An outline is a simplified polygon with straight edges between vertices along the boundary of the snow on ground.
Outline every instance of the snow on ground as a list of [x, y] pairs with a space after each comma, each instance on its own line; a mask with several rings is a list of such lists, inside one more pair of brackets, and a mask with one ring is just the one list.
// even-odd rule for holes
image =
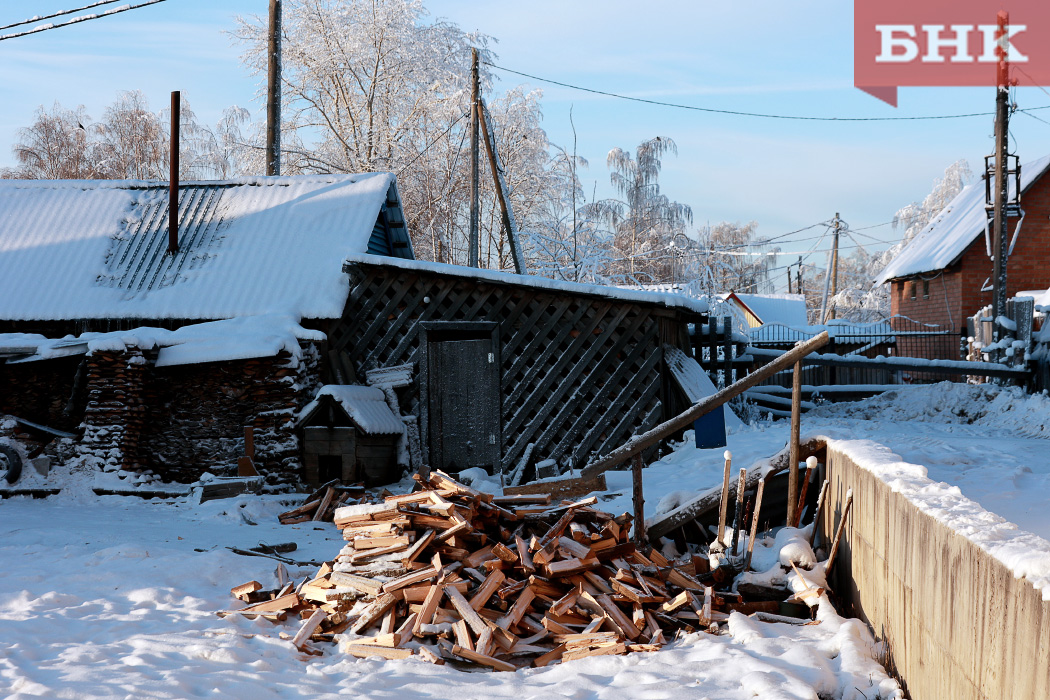
[[[273, 586], [275, 561], [238, 556], [224, 548], [296, 541], [295, 559], [320, 561], [333, 557], [343, 542], [332, 524], [277, 525], [276, 514], [288, 507], [276, 496], [252, 496], [195, 505], [189, 498], [165, 503], [91, 494], [90, 486], [118, 476], [64, 472], [71, 489], [45, 500], [16, 498], [0, 501], [0, 687], [10, 698], [333, 698], [337, 697], [524, 698], [808, 698], [893, 698], [893, 687], [876, 661], [879, 650], [862, 623], [837, 617], [827, 604], [819, 609], [819, 625], [793, 626], [733, 615], [724, 635], [693, 634], [676, 640], [661, 652], [589, 659], [516, 673], [472, 673], [417, 661], [358, 660], [341, 655], [334, 646], [322, 657], [300, 656], [278, 632], [295, 633], [295, 624], [215, 617], [214, 611], [235, 606], [228, 589], [252, 578]], [[803, 417], [803, 432], [830, 436], [915, 499], [922, 496], [933, 514], [963, 524], [983, 523], [999, 544], [1026, 555], [1030, 568], [1050, 561], [1050, 544], [981, 508], [978, 503], [1045, 537], [1050, 536], [1050, 459], [1044, 458], [1050, 399], [994, 387], [939, 385], [908, 388], [858, 404], [817, 409]], [[722, 481], [723, 450], [698, 450], [688, 443], [644, 471], [647, 512], [665, 511]], [[787, 442], [787, 421], [730, 429], [729, 442], [736, 466], [749, 466], [778, 452]], [[630, 472], [610, 472], [602, 508], [617, 513], [631, 511]], [[755, 564], [775, 576], [783, 545], [796, 541], [789, 530], [773, 543], [765, 539], [756, 550]], [[300, 578], [313, 573], [313, 566], [289, 571]]]
[[[507, 673], [469, 672], [418, 661], [359, 660], [339, 653], [333, 644], [322, 658], [298, 654], [278, 632], [295, 633], [295, 621], [276, 626], [263, 620], [219, 619], [213, 612], [235, 606], [228, 588], [252, 578], [273, 586], [275, 561], [238, 556], [224, 548], [295, 540], [300, 548], [289, 556], [320, 561], [335, 555], [343, 541], [331, 523], [279, 526], [275, 514], [287, 508], [278, 496], [244, 497], [195, 505], [186, 499], [171, 504], [69, 493], [42, 500], [15, 498], [0, 502], [0, 636], [0, 687], [8, 698], [287, 698], [386, 697], [469, 698], [709, 698], [713, 700], [759, 697], [792, 699], [845, 698], [893, 697], [870, 634], [860, 622], [839, 618], [829, 607], [821, 609], [819, 625], [801, 626], [760, 622], [734, 613], [725, 636], [694, 634], [678, 639], [661, 652], [592, 658], [546, 668]], [[290, 568], [291, 576], [311, 575], [315, 567]]]

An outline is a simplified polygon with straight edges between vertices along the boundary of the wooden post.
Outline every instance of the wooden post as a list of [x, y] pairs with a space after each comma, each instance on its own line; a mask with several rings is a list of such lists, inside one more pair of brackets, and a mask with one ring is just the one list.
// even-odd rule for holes
[[634, 532], [636, 545], [645, 547], [646, 541], [644, 514], [643, 481], [642, 476], [643, 463], [641, 455], [639, 454], [632, 458], [633, 485], [634, 517]]
[[484, 143], [492, 172], [498, 202], [500, 207], [502, 224], [507, 235], [516, 274], [527, 274], [526, 261], [521, 247], [515, 220], [509, 199], [510, 193], [504, 177], [504, 169], [498, 151], [488, 109], [483, 100], [479, 100], [479, 107], [481, 111], [480, 124]]
[[733, 336], [732, 327], [732, 317], [726, 315], [723, 319], [723, 350], [724, 382], [723, 386], [729, 386], [733, 383], [732, 374], [732, 369], [733, 345], [732, 340]]
[[719, 514], [719, 520], [717, 534], [717, 540], [719, 544], [724, 546], [724, 532], [728, 508], [730, 479], [731, 479], [731, 465], [732, 455], [731, 451], [727, 450], [724, 453], [724, 475]]
[[735, 557], [738, 554], [739, 532], [744, 523], [744, 494], [746, 486], [746, 468], [741, 468], [739, 472], [739, 478], [737, 491], [736, 510], [734, 517], [734, 528], [732, 552]]
[[794, 363], [792, 385], [791, 424], [790, 429], [788, 477], [787, 516], [786, 523], [790, 526], [796, 522], [796, 513], [798, 498], [799, 458], [801, 395], [801, 360]]
[[254, 459], [255, 455], [254, 436], [254, 428], [251, 426], [245, 426], [244, 430], [245, 456]]
[[802, 514], [810, 485], [815, 478], [817, 470], [818, 462], [815, 456], [810, 456], [806, 461], [807, 468], [806, 475], [795, 513], [795, 517], [793, 522], [789, 523], [791, 527], [798, 528], [801, 522]]
[[853, 498], [851, 490], [847, 495], [846, 503], [836, 533], [828, 559], [825, 566], [825, 574], [829, 573], [835, 561], [837, 552], [851, 507]]
[[470, 115], [470, 165], [469, 194], [470, 198], [469, 239], [468, 263], [470, 267], [479, 267], [479, 228], [480, 224], [479, 197], [479, 104], [480, 96], [478, 54], [476, 48], [471, 48], [471, 92]]
[[267, 83], [265, 162], [266, 176], [280, 176], [281, 81], [281, 0], [269, 0], [268, 46]]
[[[717, 356], [717, 320], [713, 317], [709, 317], [708, 324], [708, 335], [709, 365], [705, 368], [710, 373], [717, 384], [717, 371], [718, 367]], [[730, 386], [727, 382], [721, 386]]]
[[816, 506], [814, 511], [813, 526], [813, 530], [810, 537], [810, 544], [813, 547], [816, 539], [816, 534], [820, 524], [820, 515], [826, 496], [829, 486], [829, 481], [825, 479], [822, 484], [821, 490], [819, 494]]
[[757, 530], [766, 480], [763, 478], [759, 483], [756, 495], [753, 518], [748, 544], [744, 567], [744, 571], [749, 570], [751, 562], [755, 539], [757, 535]]
[[168, 253], [174, 255], [179, 249], [178, 231], [179, 223], [178, 204], [179, 206], [180, 138], [181, 91], [172, 91], [171, 96], [171, 114], [169, 160], [169, 204]]

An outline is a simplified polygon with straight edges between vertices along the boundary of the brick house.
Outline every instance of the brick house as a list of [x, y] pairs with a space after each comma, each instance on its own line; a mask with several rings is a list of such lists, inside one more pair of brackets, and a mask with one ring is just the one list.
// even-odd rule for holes
[[[983, 181], [968, 186], [921, 232], [894, 258], [875, 282], [890, 284], [891, 315], [899, 315], [961, 335], [966, 335], [966, 318], [992, 302], [992, 263], [985, 238], [985, 185]], [[1050, 155], [1021, 167], [1021, 205], [1024, 216], [1008, 265], [1007, 295], [1012, 296], [1023, 290], [1050, 288], [1050, 177], [1044, 177], [1050, 169]], [[1008, 228], [1012, 236], [1019, 222], [1011, 217]], [[907, 351], [905, 342], [899, 342], [901, 354], [918, 354]], [[959, 359], [957, 352], [941, 359]]]

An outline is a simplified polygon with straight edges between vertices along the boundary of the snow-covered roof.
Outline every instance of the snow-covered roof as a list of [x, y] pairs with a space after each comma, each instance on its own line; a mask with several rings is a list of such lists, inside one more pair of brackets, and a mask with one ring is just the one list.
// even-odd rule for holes
[[687, 297], [679, 294], [640, 291], [619, 287], [578, 283], [528, 275], [520, 275], [509, 272], [413, 260], [396, 259], [365, 254], [355, 254], [347, 257], [347, 266], [355, 264], [388, 265], [403, 269], [472, 278], [498, 284], [509, 284], [581, 295], [598, 296], [623, 301], [648, 304], [655, 304], [705, 314], [709, 308], [706, 300]]
[[[894, 279], [943, 269], [953, 264], [976, 240], [984, 235], [987, 217], [985, 207], [985, 185], [982, 180], [965, 188], [889, 263], [876, 280], [876, 284], [882, 284]], [[1050, 155], [1021, 166], [1021, 186], [1022, 194], [1050, 168]], [[1011, 183], [1010, 191], [1012, 197], [1015, 189]]]
[[282, 349], [296, 358], [302, 357], [299, 340], [324, 341], [324, 333], [303, 328], [294, 317], [280, 314], [261, 315], [187, 325], [173, 331], [161, 328], [143, 327], [130, 330], [101, 333], [89, 333], [57, 339], [49, 339], [42, 335], [19, 333], [0, 334], [0, 357], [7, 356], [9, 363], [23, 363], [102, 351], [123, 351], [130, 348], [145, 350], [159, 349], [155, 366], [172, 366], [276, 356]]
[[726, 300], [736, 299], [746, 306], [762, 323], [779, 323], [791, 326], [805, 326], [808, 322], [805, 296], [798, 294], [756, 294], [732, 293], [725, 296]]
[[[167, 183], [138, 181], [36, 181], [0, 180], [0, 320], [61, 320], [95, 318], [184, 319], [218, 319], [269, 313], [289, 313], [304, 318], [337, 318], [342, 312], [349, 284], [341, 265], [348, 254], [367, 251], [381, 212], [388, 212], [403, 225], [398, 202], [392, 173], [373, 174], [243, 178], [226, 181], [186, 182], [180, 186], [179, 252], [167, 254]], [[400, 254], [412, 254], [402, 241]]]
[[300, 423], [311, 415], [320, 405], [322, 397], [328, 396], [336, 401], [359, 428], [366, 433], [376, 435], [399, 435], [403, 433], [404, 425], [401, 419], [392, 412], [386, 401], [384, 392], [376, 387], [353, 385], [326, 385], [319, 390], [316, 398], [303, 408], [299, 415]]

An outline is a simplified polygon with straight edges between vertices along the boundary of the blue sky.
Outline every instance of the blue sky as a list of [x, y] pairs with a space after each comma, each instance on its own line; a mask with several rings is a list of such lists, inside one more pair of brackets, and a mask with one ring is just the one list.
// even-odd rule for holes
[[[499, 64], [526, 73], [616, 93], [706, 107], [793, 115], [888, 116], [990, 112], [994, 106], [993, 88], [901, 88], [897, 110], [852, 87], [852, 3], [830, 0], [727, 3], [602, 0], [530, 0], [526, 3], [482, 2], [478, 0], [427, 0], [430, 12], [495, 37]], [[963, 157], [977, 170], [993, 146], [991, 117], [941, 121], [854, 123], [798, 122], [707, 114], [620, 101], [535, 82], [497, 71], [499, 89], [526, 82], [544, 90], [544, 126], [555, 143], [571, 148], [570, 107], [574, 111], [579, 153], [591, 162], [581, 175], [589, 192], [596, 185], [599, 196], [610, 195], [604, 155], [613, 147], [630, 148], [655, 135], [670, 136], [679, 145], [679, 156], [665, 161], [663, 191], [672, 198], [692, 206], [696, 223], [758, 220], [760, 233], [773, 236], [829, 219], [837, 211], [855, 228], [888, 222], [899, 207], [923, 197], [948, 164]], [[200, 119], [213, 124], [228, 105], [247, 106], [260, 117], [259, 81], [239, 63], [239, 50], [227, 36], [237, 14], [265, 14], [268, 0], [169, 0], [158, 5], [91, 22], [0, 43], [0, 164], [12, 165], [10, 146], [19, 127], [29, 124], [38, 105], [84, 106], [96, 118], [121, 90], [141, 89], [156, 110], [166, 104], [171, 90], [181, 89]], [[1018, 113], [1012, 123], [1013, 144], [1025, 162], [1050, 152], [1050, 126]], [[88, 2], [80, 0], [41, 0], [31, 3], [0, 3], [0, 25], [26, 18], [28, 11], [40, 15]], [[1050, 96], [1034, 86], [1016, 91], [1020, 107], [1050, 105]], [[784, 251], [808, 250], [813, 230], [784, 239]], [[900, 235], [884, 225], [864, 232], [883, 241]], [[1050, 122], [1050, 110], [1036, 114]]]

